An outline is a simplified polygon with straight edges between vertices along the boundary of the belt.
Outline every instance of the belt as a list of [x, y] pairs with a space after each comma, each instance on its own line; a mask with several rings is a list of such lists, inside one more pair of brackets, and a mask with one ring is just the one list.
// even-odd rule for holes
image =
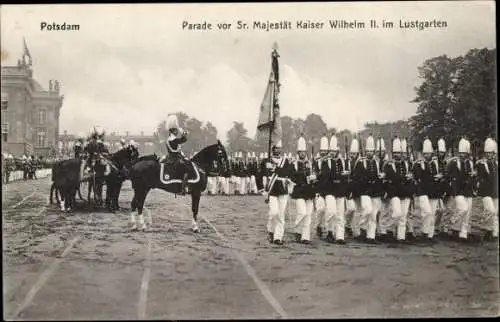
[[331, 182], [336, 183], [341, 183], [341, 180], [334, 180]]

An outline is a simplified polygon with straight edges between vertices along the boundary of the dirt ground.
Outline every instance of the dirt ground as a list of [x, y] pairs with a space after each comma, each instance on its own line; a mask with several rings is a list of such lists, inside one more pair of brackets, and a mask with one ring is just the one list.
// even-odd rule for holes
[[[146, 232], [132, 232], [129, 228], [129, 205], [132, 195], [129, 182], [125, 185], [120, 198], [122, 210], [114, 215], [82, 205], [76, 213], [63, 214], [53, 205], [48, 205], [49, 180], [41, 179], [36, 181], [11, 183], [2, 187], [4, 320], [181, 319], [218, 318], [232, 319], [374, 317], [414, 317], [497, 316], [499, 312], [499, 294], [498, 245], [494, 243], [461, 243], [441, 240], [433, 246], [413, 245], [391, 247], [387, 244], [367, 245], [350, 240], [347, 245], [332, 245], [317, 239], [310, 245], [295, 244], [288, 235], [284, 246], [271, 245], [265, 238], [267, 208], [261, 196], [207, 196], [202, 198], [200, 209], [201, 233], [195, 234], [190, 231], [190, 198], [172, 195], [158, 190], [151, 192], [145, 202], [153, 222]], [[296, 211], [292, 203], [290, 213]]]

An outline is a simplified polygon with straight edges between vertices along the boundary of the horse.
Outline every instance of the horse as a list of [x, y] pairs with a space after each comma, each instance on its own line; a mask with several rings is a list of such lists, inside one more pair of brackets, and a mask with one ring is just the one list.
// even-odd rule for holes
[[[75, 196], [78, 191], [81, 200], [80, 184], [88, 182], [89, 186], [88, 200], [90, 201], [90, 195], [92, 187], [100, 180], [108, 185], [107, 194], [107, 200], [112, 201], [116, 200], [117, 204], [119, 190], [116, 189], [117, 185], [121, 185], [122, 180], [119, 173], [123, 171], [123, 167], [128, 167], [133, 161], [133, 151], [126, 149], [122, 149], [110, 155], [110, 160], [103, 159], [93, 165], [100, 164], [103, 170], [99, 168], [98, 177], [84, 178], [80, 178], [80, 173], [81, 159], [70, 159], [57, 162], [53, 165], [52, 172], [52, 183], [50, 195], [50, 203], [53, 202], [52, 197], [54, 191], [57, 199], [59, 193], [61, 197], [61, 201], [57, 200], [61, 205], [61, 210], [70, 209], [74, 208], [76, 204]], [[109, 174], [105, 175], [106, 164], [109, 164]], [[100, 190], [102, 193], [102, 184]]]
[[[152, 157], [142, 157], [132, 166], [129, 174], [134, 192], [134, 194], [131, 204], [131, 222], [133, 230], [137, 229], [135, 221], [135, 210], [138, 212], [140, 227], [143, 231], [146, 227], [142, 213], [146, 197], [151, 189], [159, 189], [176, 194], [181, 193], [181, 183], [182, 173], [175, 173], [162, 178], [163, 172], [165, 165], [160, 163], [156, 156]], [[191, 209], [193, 214], [192, 229], [195, 233], [199, 232], [197, 220], [200, 199], [202, 192], [207, 188], [207, 172], [214, 160], [220, 164], [225, 161], [227, 165], [228, 158], [224, 147], [219, 140], [216, 144], [206, 147], [196, 154], [189, 160], [192, 164], [188, 181], [189, 194], [191, 195]]]
[[130, 168], [138, 159], [138, 152], [130, 147], [119, 150], [112, 154], [109, 159], [111, 167], [110, 172], [106, 177], [105, 180], [107, 188], [106, 191], [106, 201], [105, 199], [106, 206], [111, 213], [119, 209], [118, 200], [122, 185], [125, 180], [128, 179]]
[[77, 189], [78, 190], [80, 182], [79, 173], [81, 161], [77, 159], [71, 159], [67, 160], [63, 160], [55, 163], [52, 168], [52, 183], [50, 197], [50, 203], [52, 203], [52, 196], [53, 190], [61, 197], [60, 202], [61, 211], [68, 211], [68, 212], [76, 207], [76, 202], [75, 197]]

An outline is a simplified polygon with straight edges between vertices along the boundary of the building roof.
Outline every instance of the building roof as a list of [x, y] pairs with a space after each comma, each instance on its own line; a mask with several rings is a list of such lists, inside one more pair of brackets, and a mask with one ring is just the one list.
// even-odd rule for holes
[[45, 92], [46, 90], [33, 78], [32, 77], [31, 81], [34, 91], [39, 92]]

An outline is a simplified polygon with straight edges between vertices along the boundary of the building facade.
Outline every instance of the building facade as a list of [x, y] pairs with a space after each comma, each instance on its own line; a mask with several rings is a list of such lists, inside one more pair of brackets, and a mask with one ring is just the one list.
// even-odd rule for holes
[[23, 154], [47, 157], [53, 155], [57, 149], [60, 110], [62, 106], [64, 96], [60, 94], [60, 85], [58, 81], [49, 81], [49, 90], [45, 90], [33, 77], [33, 72], [30, 55], [25, 45], [25, 51], [22, 58], [18, 60], [17, 66], [1, 66], [1, 107], [2, 153], [9, 153], [20, 158]]

